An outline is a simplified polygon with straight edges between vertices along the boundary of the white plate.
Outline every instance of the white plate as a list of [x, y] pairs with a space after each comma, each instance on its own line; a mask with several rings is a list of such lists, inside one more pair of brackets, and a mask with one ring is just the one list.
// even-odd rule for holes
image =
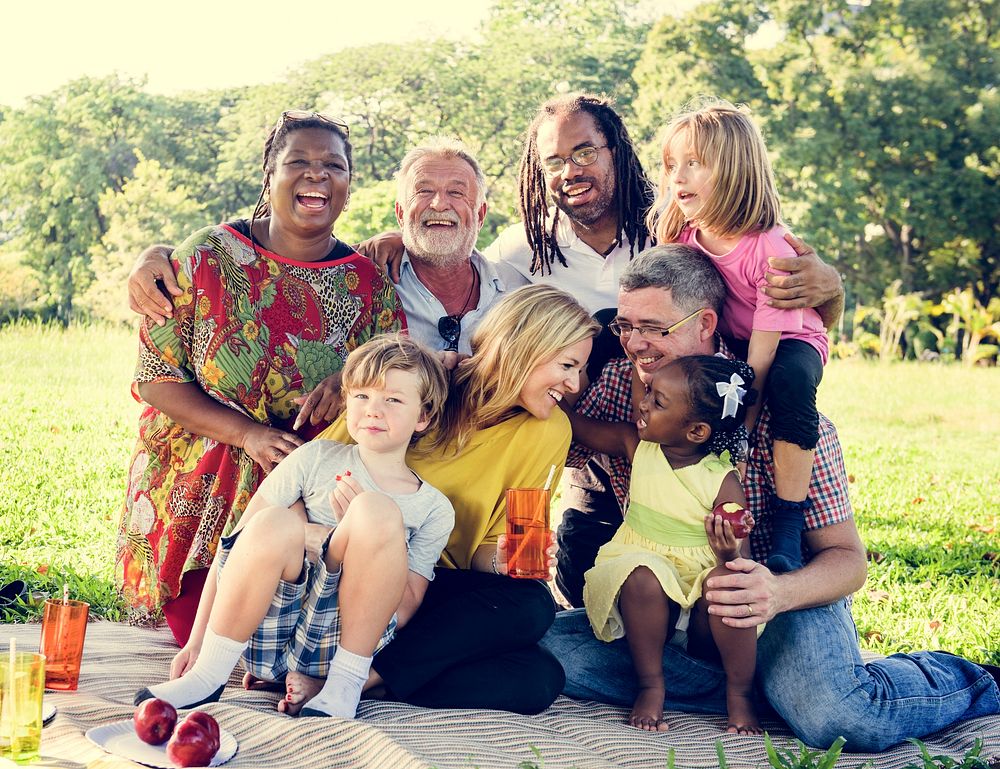
[[42, 720], [43, 726], [47, 724], [57, 715], [57, 709], [55, 705], [50, 702], [43, 700], [42, 709]]
[[[175, 769], [173, 765], [166, 756], [166, 743], [156, 746], [141, 741], [135, 733], [133, 720], [130, 719], [88, 729], [85, 735], [90, 741], [107, 752], [158, 769]], [[220, 747], [208, 766], [213, 767], [226, 763], [236, 754], [238, 747], [237, 739], [226, 730], [220, 727]]]

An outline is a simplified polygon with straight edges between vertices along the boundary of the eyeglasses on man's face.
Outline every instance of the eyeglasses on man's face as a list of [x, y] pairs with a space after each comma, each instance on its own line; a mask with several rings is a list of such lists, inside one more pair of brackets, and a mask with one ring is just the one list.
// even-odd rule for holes
[[284, 124], [290, 122], [296, 122], [306, 120], [315, 120], [335, 127], [339, 129], [344, 133], [345, 137], [349, 137], [350, 129], [347, 123], [341, 120], [319, 112], [296, 109], [283, 111], [276, 124], [276, 127], [280, 127]]
[[579, 167], [585, 167], [594, 164], [597, 160], [601, 149], [607, 148], [607, 145], [591, 146], [587, 145], [577, 149], [567, 157], [552, 156], [542, 160], [542, 164], [545, 171], [549, 174], [554, 176], [562, 172], [565, 166], [571, 161]]
[[445, 351], [458, 352], [458, 344], [461, 334], [461, 316], [455, 315], [446, 315], [438, 319], [438, 330], [440, 335], [446, 344]]
[[642, 338], [663, 338], [674, 332], [687, 322], [702, 312], [706, 308], [699, 308], [667, 328], [652, 326], [634, 326], [627, 322], [616, 319], [607, 326], [615, 336], [628, 338], [634, 330]]

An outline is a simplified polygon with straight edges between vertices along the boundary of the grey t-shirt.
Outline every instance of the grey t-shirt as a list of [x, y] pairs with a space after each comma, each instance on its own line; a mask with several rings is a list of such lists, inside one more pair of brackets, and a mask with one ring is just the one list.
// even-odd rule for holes
[[302, 499], [310, 522], [335, 527], [336, 521], [329, 497], [336, 484], [336, 476], [349, 471], [363, 489], [384, 493], [396, 503], [401, 511], [406, 532], [409, 570], [429, 580], [433, 580], [433, 570], [454, 526], [454, 510], [449, 500], [438, 490], [421, 479], [420, 489], [411, 494], [388, 494], [376, 485], [362, 462], [356, 445], [346, 445], [335, 441], [318, 439], [300, 446], [285, 458], [262, 482], [258, 491], [269, 503], [287, 507]]

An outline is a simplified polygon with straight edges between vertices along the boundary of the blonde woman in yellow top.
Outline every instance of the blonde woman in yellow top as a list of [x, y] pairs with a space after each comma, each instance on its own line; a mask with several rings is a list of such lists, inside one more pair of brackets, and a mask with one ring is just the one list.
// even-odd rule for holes
[[[561, 474], [571, 438], [570, 422], [558, 404], [566, 394], [576, 392], [599, 326], [569, 294], [545, 285], [531, 285], [510, 292], [493, 307], [472, 338], [472, 356], [460, 362], [454, 373], [440, 432], [422, 439], [407, 455], [407, 464], [423, 479], [443, 492], [455, 507], [456, 523], [419, 610], [398, 632], [395, 640], [376, 655], [366, 690], [420, 706], [444, 708], [488, 708], [531, 714], [545, 710], [563, 689], [564, 675], [558, 660], [537, 645], [554, 619], [554, 603], [544, 582], [506, 577], [505, 489], [542, 486], [553, 464]], [[318, 689], [318, 682], [290, 672], [283, 711], [293, 712]], [[349, 441], [343, 418], [319, 437]]]

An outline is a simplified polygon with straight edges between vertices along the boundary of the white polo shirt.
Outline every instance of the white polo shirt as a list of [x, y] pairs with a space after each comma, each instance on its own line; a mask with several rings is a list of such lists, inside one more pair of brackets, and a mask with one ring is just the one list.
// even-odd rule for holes
[[606, 256], [597, 252], [577, 236], [566, 216], [560, 216], [556, 239], [568, 265], [564, 266], [556, 260], [552, 265], [552, 274], [531, 274], [532, 252], [528, 245], [523, 224], [519, 222], [503, 230], [497, 238], [484, 252], [487, 258], [495, 263], [509, 290], [530, 283], [542, 283], [552, 285], [571, 294], [592, 314], [602, 309], [616, 307], [620, 275], [631, 259], [629, 242], [619, 245]]

